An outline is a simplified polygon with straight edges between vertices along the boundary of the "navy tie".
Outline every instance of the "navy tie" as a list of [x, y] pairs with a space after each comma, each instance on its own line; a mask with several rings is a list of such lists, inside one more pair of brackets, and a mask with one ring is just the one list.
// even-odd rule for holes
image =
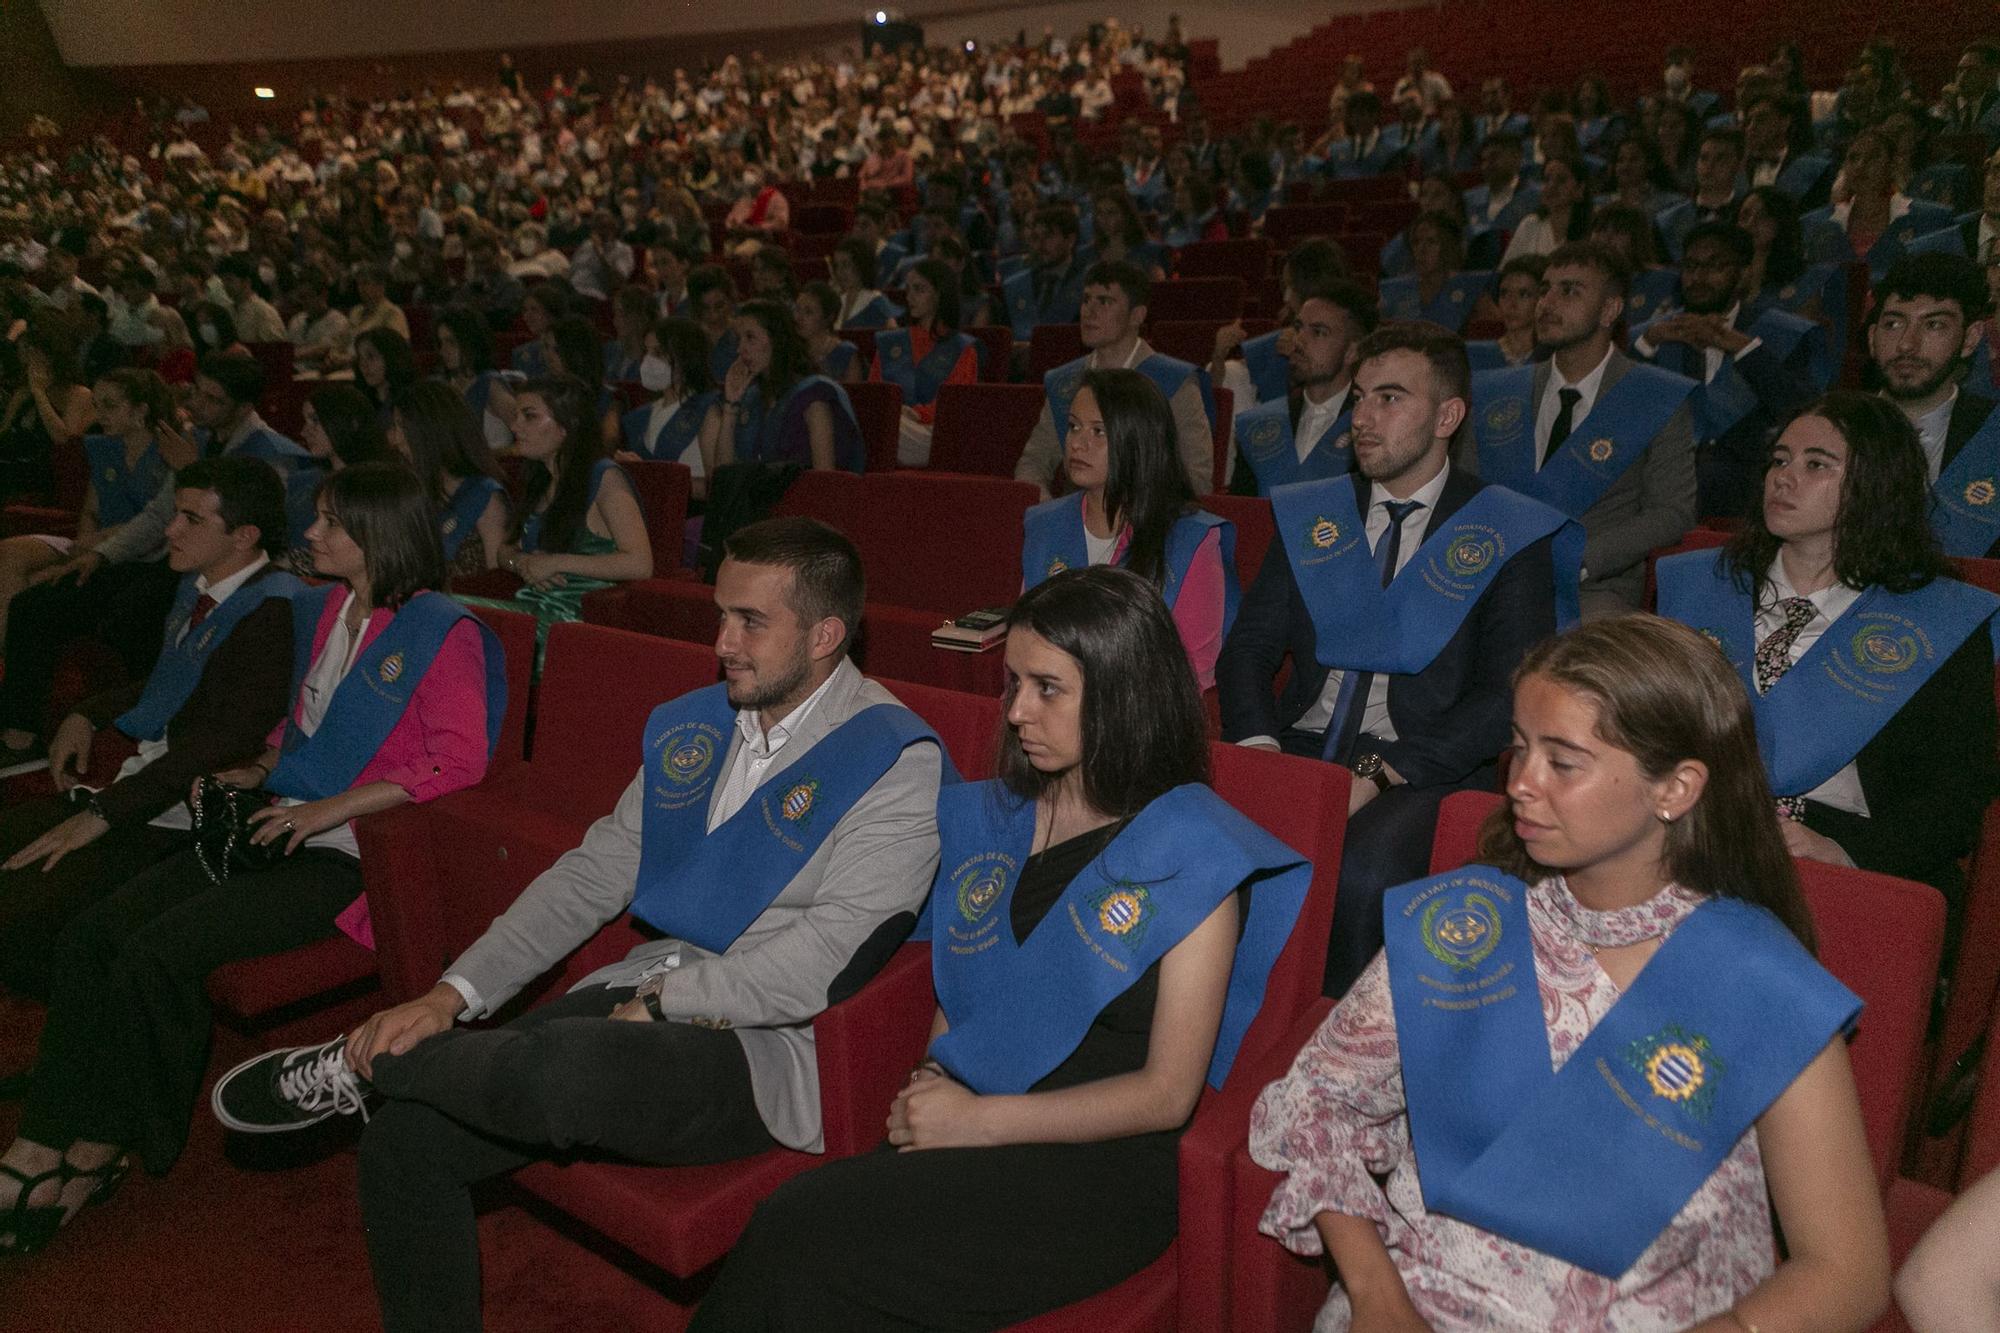
[[[1329, 743], [1322, 756], [1333, 762], [1345, 764], [1352, 760], [1373, 679], [1373, 672], [1350, 670], [1345, 672], [1326, 734]], [[1398, 564], [1404, 522], [1413, 512], [1423, 507], [1420, 501], [1382, 501], [1390, 517], [1389, 527], [1377, 544], [1374, 552], [1382, 586], [1385, 590], [1392, 583]]]
[[1558, 389], [1560, 404], [1558, 413], [1554, 420], [1548, 443], [1542, 458], [1543, 466], [1566, 441], [1573, 429], [1573, 419], [1574, 409], [1581, 396], [1580, 391], [1573, 388]]

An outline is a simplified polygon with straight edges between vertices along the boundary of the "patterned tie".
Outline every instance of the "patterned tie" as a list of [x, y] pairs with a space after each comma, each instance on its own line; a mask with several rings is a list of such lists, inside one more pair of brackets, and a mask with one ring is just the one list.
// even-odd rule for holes
[[[1760, 643], [1756, 650], [1753, 664], [1755, 684], [1760, 695], [1767, 694], [1776, 682], [1786, 674], [1793, 665], [1790, 654], [1792, 646], [1817, 613], [1815, 605], [1808, 598], [1793, 597], [1780, 600], [1777, 609], [1783, 614], [1783, 622]], [[1779, 816], [1796, 821], [1803, 821], [1806, 803], [1800, 796], [1778, 796], [1776, 800]]]
[[198, 597], [189, 618], [188, 627], [190, 631], [198, 627], [216, 607], [219, 603], [207, 593], [202, 593]]
[[1572, 388], [1563, 388], [1558, 390], [1560, 405], [1558, 413], [1553, 423], [1548, 443], [1542, 458], [1542, 465], [1546, 466], [1547, 462], [1566, 441], [1572, 431], [1574, 409], [1581, 396], [1580, 390]]
[[[1373, 672], [1350, 670], [1344, 673], [1326, 734], [1329, 743], [1322, 756], [1333, 762], [1345, 764], [1352, 760], [1373, 679]], [[1390, 520], [1389, 527], [1378, 542], [1374, 553], [1382, 587], [1387, 588], [1393, 580], [1399, 559], [1404, 521], [1423, 505], [1421, 501], [1382, 501]]]

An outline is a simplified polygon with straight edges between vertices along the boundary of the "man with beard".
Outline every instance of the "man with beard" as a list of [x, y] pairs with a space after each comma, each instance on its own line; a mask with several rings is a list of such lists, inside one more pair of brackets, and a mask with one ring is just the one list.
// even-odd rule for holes
[[1815, 399], [1823, 388], [1810, 373], [1825, 331], [1813, 322], [1773, 308], [1746, 322], [1739, 292], [1755, 247], [1748, 233], [1731, 223], [1705, 221], [1686, 236], [1680, 286], [1684, 308], [1667, 311], [1635, 332], [1633, 347], [1636, 356], [1701, 384], [1691, 397], [1695, 437], [1699, 513], [1705, 516], [1742, 516], [1761, 485], [1770, 435]]
[[1359, 343], [1378, 323], [1377, 303], [1366, 289], [1347, 280], [1335, 279], [1303, 292], [1292, 325], [1289, 352], [1290, 394], [1236, 414], [1233, 430], [1238, 445], [1228, 483], [1232, 493], [1268, 496], [1274, 486], [1351, 472], [1354, 460], [1349, 441], [1353, 375]]
[[1991, 303], [1980, 266], [1960, 256], [1932, 252], [1899, 258], [1874, 293], [1875, 316], [1868, 333], [1870, 354], [1885, 393], [1913, 424], [1922, 446], [1936, 502], [1932, 522], [1947, 553], [1956, 556], [2000, 556], [2000, 516], [1995, 487], [2000, 486], [2000, 416], [1992, 399], [1961, 385], [1961, 368], [1976, 346]]
[[1582, 523], [1586, 536], [1581, 610], [1586, 619], [1640, 608], [1646, 554], [1677, 542], [1697, 520], [1697, 500], [1690, 397], [1697, 384], [1690, 378], [1632, 361], [1614, 346], [1612, 335], [1629, 295], [1627, 268], [1615, 252], [1592, 240], [1565, 244], [1549, 255], [1536, 320], [1536, 343], [1549, 359], [1526, 366], [1483, 372], [1473, 377], [1472, 408], [1475, 447], [1461, 453], [1461, 463], [1484, 479], [1539, 499]]
[[[811, 1020], [872, 976], [909, 934], [937, 867], [940, 746], [921, 722], [846, 660], [865, 594], [859, 556], [845, 536], [811, 519], [779, 518], [741, 528], [729, 538], [714, 593], [722, 618], [715, 646], [726, 681], [661, 705], [646, 725], [642, 770], [575, 849], [538, 877], [423, 997], [381, 1012], [343, 1040], [265, 1054], [224, 1076], [212, 1100], [223, 1123], [252, 1133], [294, 1129], [378, 1101], [360, 1145], [361, 1210], [385, 1326], [391, 1330], [479, 1329], [480, 1278], [471, 1185], [531, 1161], [582, 1151], [645, 1164], [719, 1163], [783, 1146], [821, 1151], [820, 1101]], [[455, 1021], [488, 1016], [627, 909], [654, 929], [652, 938], [556, 1000], [496, 1030], [453, 1030]]]

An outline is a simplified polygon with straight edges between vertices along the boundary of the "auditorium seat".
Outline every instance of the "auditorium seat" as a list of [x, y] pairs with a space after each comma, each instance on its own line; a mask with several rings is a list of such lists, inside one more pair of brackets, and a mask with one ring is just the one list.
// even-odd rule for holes
[[[1233, 319], [1241, 314], [1249, 285], [1242, 277], [1220, 276], [1161, 281], [1152, 283], [1147, 303], [1148, 318], [1172, 321]], [[1196, 364], [1207, 364], [1205, 358]]]
[[1268, 271], [1272, 250], [1271, 242], [1262, 236], [1249, 238], [1197, 242], [1181, 247], [1176, 256], [1174, 271], [1177, 278], [1236, 277], [1251, 285], [1259, 283]]
[[915, 682], [876, 677], [876, 682], [923, 720], [937, 735], [960, 778], [966, 781], [982, 781], [992, 776], [1002, 714], [1001, 700], [996, 696], [975, 695]]
[[[1228, 319], [1168, 320], [1149, 318], [1145, 333], [1146, 340], [1157, 352], [1206, 368], [1212, 360], [1216, 332], [1233, 321]], [[1275, 321], [1261, 318], [1243, 318], [1245, 336], [1252, 339], [1276, 328]]]
[[653, 556], [654, 577], [666, 577], [681, 568], [684, 555], [685, 532], [691, 491], [691, 470], [681, 462], [662, 460], [642, 460], [619, 464], [630, 478], [646, 525]]
[[883, 382], [863, 381], [843, 385], [851, 402], [867, 451], [866, 467], [869, 472], [891, 471], [897, 467], [897, 448], [902, 406], [902, 391], [898, 386]]
[[962, 331], [980, 341], [980, 382], [1003, 383], [1009, 379], [1013, 349], [1013, 334], [1006, 326], [967, 326]]
[[1236, 528], [1235, 563], [1239, 584], [1247, 591], [1261, 569], [1275, 531], [1270, 502], [1267, 498], [1216, 493], [1199, 498], [1201, 508], [1230, 521]]
[[1228, 472], [1234, 414], [1232, 390], [1218, 386], [1212, 388], [1215, 405], [1214, 415], [1211, 422], [1212, 464], [1210, 491], [1224, 489]]
[[930, 470], [1010, 478], [1047, 399], [1042, 384], [979, 384], [970, 385], [946, 384], [940, 389], [932, 440]]
[[1082, 357], [1086, 351], [1081, 338], [1080, 326], [1075, 324], [1035, 325], [1029, 340], [1028, 375], [1029, 381], [1039, 385], [1048, 371]]

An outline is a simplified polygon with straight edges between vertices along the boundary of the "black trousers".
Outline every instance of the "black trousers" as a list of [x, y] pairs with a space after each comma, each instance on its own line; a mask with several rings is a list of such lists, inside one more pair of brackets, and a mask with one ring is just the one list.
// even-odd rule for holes
[[180, 577], [163, 560], [106, 565], [83, 585], [67, 579], [23, 590], [10, 604], [4, 650], [6, 669], [0, 680], [0, 727], [41, 733], [46, 726], [50, 692], [57, 664], [70, 644], [87, 636], [97, 636], [114, 649], [129, 675], [137, 679], [149, 673], [159, 651], [164, 623], [173, 602]]
[[572, 1156], [599, 1156], [652, 1165], [704, 1164], [746, 1157], [775, 1146], [758, 1115], [743, 1047], [732, 1033], [673, 1022], [625, 1022], [607, 1017], [633, 989], [593, 987], [551, 1002], [498, 1029], [441, 1032], [401, 1056], [379, 1056], [373, 1063], [373, 1086], [387, 1101], [373, 1114], [361, 1141], [359, 1172], [363, 1223], [386, 1330], [477, 1330], [481, 1327], [477, 1232], [469, 1186], [536, 1160]]
[[[55, 941], [72, 918], [142, 871], [187, 845], [187, 833], [141, 826], [110, 829], [92, 843], [63, 857], [51, 871], [36, 865], [13, 871], [0, 870], [0, 986], [44, 1002], [49, 999]], [[0, 862], [73, 815], [78, 809], [63, 797], [49, 796], [0, 810]]]
[[305, 849], [266, 871], [233, 874], [222, 886], [212, 886], [192, 849], [177, 853], [133, 878], [74, 918], [57, 939], [49, 1006], [19, 1134], [56, 1149], [80, 1140], [116, 1144], [136, 1151], [155, 1174], [168, 1170], [183, 1148], [207, 1058], [213, 1017], [204, 985], [209, 973], [225, 962], [280, 952], [333, 935], [335, 916], [363, 891], [359, 861], [335, 850]]
[[1156, 1134], [1089, 1144], [1036, 1144], [899, 1152], [885, 1145], [873, 1153], [830, 1163], [787, 1182], [760, 1206], [699, 1308], [689, 1333], [884, 1333], [891, 1330], [988, 1330], [1008, 1326], [1112, 1287], [1162, 1255], [1177, 1233], [1177, 1134]]

